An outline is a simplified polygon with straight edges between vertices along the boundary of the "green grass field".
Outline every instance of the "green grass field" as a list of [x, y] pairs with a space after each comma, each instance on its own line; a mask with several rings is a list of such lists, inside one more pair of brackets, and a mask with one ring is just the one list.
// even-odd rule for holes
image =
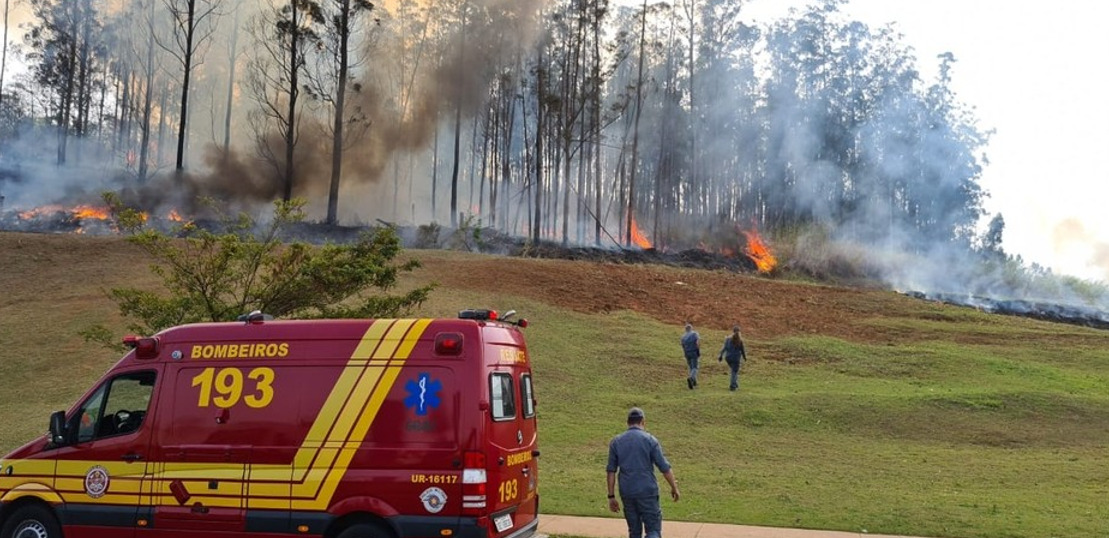
[[[600, 314], [574, 311], [528, 296], [444, 286], [435, 291], [419, 315], [452, 316], [462, 307], [485, 306], [516, 309], [533, 323], [526, 332], [534, 364], [540, 426], [540, 489], [544, 513], [607, 516], [604, 471], [608, 439], [623, 430], [626, 410], [635, 404], [646, 409], [648, 430], [660, 438], [682, 488], [682, 501], [663, 503], [666, 519], [934, 537], [1103, 538], [1109, 526], [1109, 332], [987, 314], [921, 302], [919, 311], [851, 321], [899, 338], [876, 342], [800, 333], [765, 340], [747, 339], [751, 357], [738, 394], [727, 391], [727, 367], [713, 360], [704, 362], [699, 390], [688, 391], [676, 342], [681, 328], [626, 309]], [[118, 357], [82, 340], [76, 332], [94, 322], [123, 325], [103, 291], [114, 286], [155, 284], [139, 252], [118, 240], [0, 234], [0, 448], [4, 452], [45, 431], [50, 411], [69, 407]], [[468, 259], [467, 253], [427, 255], [430, 265]], [[708, 342], [722, 341], [725, 331], [701, 331]]]

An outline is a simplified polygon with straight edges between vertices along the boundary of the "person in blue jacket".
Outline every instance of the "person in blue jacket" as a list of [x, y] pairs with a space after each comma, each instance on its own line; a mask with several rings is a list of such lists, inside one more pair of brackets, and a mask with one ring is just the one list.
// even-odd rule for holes
[[619, 484], [619, 498], [623, 501], [625, 518], [629, 529], [629, 538], [661, 538], [662, 513], [659, 498], [659, 485], [654, 473], [656, 467], [670, 485], [670, 496], [675, 501], [679, 501], [680, 495], [671, 465], [664, 455], [659, 441], [652, 435], [646, 432], [644, 412], [638, 407], [632, 407], [628, 413], [627, 422], [628, 429], [613, 438], [610, 442], [608, 460], [606, 467], [609, 509], [613, 512], [619, 512], [621, 507], [617, 497], [616, 485]]
[[739, 372], [743, 362], [746, 360], [745, 347], [740, 335], [740, 328], [738, 324], [732, 327], [732, 334], [725, 339], [723, 347], [720, 352], [718, 357], [718, 361], [725, 360], [731, 369], [730, 388], [731, 391], [737, 391], [739, 384]]
[[680, 340], [683, 351], [689, 370], [687, 381], [688, 388], [692, 389], [697, 386], [697, 382], [698, 364], [700, 356], [700, 344], [699, 333], [693, 329], [692, 324], [687, 322], [685, 326], [685, 331]]

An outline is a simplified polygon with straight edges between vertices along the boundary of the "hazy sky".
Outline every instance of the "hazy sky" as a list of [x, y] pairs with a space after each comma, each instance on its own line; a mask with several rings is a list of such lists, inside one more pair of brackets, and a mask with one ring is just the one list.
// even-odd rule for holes
[[[921, 73], [931, 81], [936, 73], [936, 55], [947, 50], [956, 55], [952, 84], [960, 101], [974, 108], [983, 130], [996, 129], [987, 149], [988, 162], [980, 184], [992, 194], [986, 204], [987, 212], [1003, 214], [1006, 224], [1003, 247], [1010, 253], [1062, 273], [1092, 280], [1109, 281], [1109, 89], [1109, 33], [1104, 26], [1109, 19], [1109, 3], [1101, 0], [1056, 0], [1048, 3], [1023, 0], [851, 0], [841, 11], [874, 27], [892, 23], [905, 35], [904, 42], [916, 48]], [[791, 6], [809, 5], [809, 0], [750, 0], [745, 14], [757, 23], [785, 14]]]

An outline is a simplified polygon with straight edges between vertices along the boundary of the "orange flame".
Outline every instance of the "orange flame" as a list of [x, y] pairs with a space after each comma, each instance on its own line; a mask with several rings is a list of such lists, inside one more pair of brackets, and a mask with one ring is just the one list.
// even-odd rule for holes
[[633, 215], [631, 218], [631, 234], [632, 242], [637, 246], [643, 249], [648, 249], [652, 248], [652, 244], [643, 233], [640, 229]]
[[18, 213], [19, 218], [25, 220], [57, 213], [67, 213], [70, 217], [78, 219], [107, 220], [111, 218], [110, 210], [106, 207], [87, 205], [79, 205], [71, 207], [67, 207], [56, 204], [50, 204], [23, 211]]
[[73, 217], [83, 219], [108, 220], [110, 217], [110, 210], [106, 207], [98, 207], [86, 205], [79, 205], [69, 210]]
[[747, 237], [746, 253], [755, 263], [757, 268], [760, 273], [769, 273], [777, 266], [777, 260], [766, 245], [755, 229], [741, 232]]
[[168, 220], [175, 222], [181, 222], [184, 220], [181, 216], [176, 209], [172, 209], [167, 216]]

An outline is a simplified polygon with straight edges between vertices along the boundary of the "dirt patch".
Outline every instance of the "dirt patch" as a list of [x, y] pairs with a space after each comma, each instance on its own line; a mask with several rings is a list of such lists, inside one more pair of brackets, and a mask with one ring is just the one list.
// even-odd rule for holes
[[549, 259], [468, 256], [434, 251], [419, 251], [414, 254], [425, 264], [420, 273], [448, 287], [511, 293], [582, 312], [597, 313], [624, 310], [636, 311], [668, 324], [681, 325], [687, 320], [702, 328], [726, 331], [735, 323], [742, 325], [745, 336], [756, 338], [773, 338], [794, 334], [820, 334], [851, 340], [882, 341], [896, 336], [889, 331], [858, 322], [872, 317], [911, 312], [921, 302], [887, 291], [848, 288], [780, 281], [773, 278], [723, 270], [710, 270], [643, 264], [627, 264]]

